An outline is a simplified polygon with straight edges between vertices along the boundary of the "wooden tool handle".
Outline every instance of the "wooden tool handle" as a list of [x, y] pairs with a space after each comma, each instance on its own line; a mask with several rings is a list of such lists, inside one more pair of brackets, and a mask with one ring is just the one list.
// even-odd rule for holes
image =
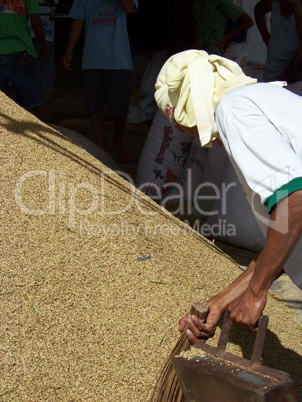
[[194, 315], [198, 318], [201, 323], [204, 323], [206, 320], [207, 315], [209, 311], [209, 306], [207, 302], [203, 301], [201, 302], [194, 302], [191, 307], [190, 314], [190, 315]]

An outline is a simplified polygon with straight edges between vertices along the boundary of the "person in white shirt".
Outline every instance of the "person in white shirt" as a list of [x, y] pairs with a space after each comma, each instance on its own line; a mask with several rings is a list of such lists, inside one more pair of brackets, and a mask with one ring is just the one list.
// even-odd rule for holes
[[[263, 40], [267, 47], [267, 56], [263, 76], [263, 80], [266, 82], [278, 80], [285, 81], [292, 83], [302, 80], [302, 0], [260, 0], [255, 6], [254, 11], [256, 23]], [[267, 14], [271, 12], [270, 24], [267, 23]]]
[[179, 331], [183, 331], [188, 324], [186, 335], [191, 343], [207, 339], [213, 335], [223, 312], [228, 309], [231, 322], [250, 331], [256, 331], [258, 321], [266, 305], [268, 291], [273, 282], [285, 272], [298, 287], [302, 288], [302, 138], [300, 115], [302, 108], [302, 97], [284, 88], [280, 82], [260, 83], [244, 74], [236, 63], [219, 56], [196, 50], [189, 50], [175, 55], [169, 58], [159, 73], [156, 83], [155, 99], [159, 107], [179, 129], [197, 137], [203, 147], [223, 145], [233, 165], [260, 228], [265, 236], [265, 246], [250, 263], [245, 271], [223, 291], [209, 299], [209, 313], [205, 323], [201, 324], [197, 318], [189, 315], [180, 319]]

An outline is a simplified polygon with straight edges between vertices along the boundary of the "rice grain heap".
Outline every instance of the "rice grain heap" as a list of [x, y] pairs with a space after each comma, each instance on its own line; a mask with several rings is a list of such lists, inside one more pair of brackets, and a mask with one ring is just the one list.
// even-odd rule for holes
[[[205, 300], [222, 289], [240, 273], [240, 269], [233, 261], [207, 240], [146, 197], [131, 184], [52, 128], [42, 123], [0, 92], [1, 221], [0, 338], [1, 361], [0, 394], [1, 401], [51, 401], [149, 401], [161, 370], [179, 336], [177, 329], [178, 319], [187, 312], [193, 300]], [[265, 365], [291, 373], [302, 396], [300, 373], [302, 369], [301, 324], [295, 321], [289, 307], [270, 296], [265, 312], [270, 318], [268, 339], [265, 351]], [[241, 354], [243, 346], [239, 335], [232, 338], [231, 352]]]

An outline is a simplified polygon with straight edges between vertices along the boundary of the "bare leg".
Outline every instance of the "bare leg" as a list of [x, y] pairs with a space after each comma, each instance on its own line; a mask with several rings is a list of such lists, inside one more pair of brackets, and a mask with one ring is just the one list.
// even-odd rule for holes
[[302, 41], [301, 41], [290, 64], [280, 76], [277, 80], [285, 81], [289, 84], [302, 80]]
[[42, 105], [34, 109], [33, 111], [36, 116], [37, 117], [43, 122], [47, 122], [49, 121], [47, 109], [45, 104]]
[[105, 142], [104, 123], [104, 113], [102, 112], [97, 112], [99, 113], [94, 113], [91, 115], [92, 125], [97, 144], [103, 149], [107, 148], [106, 147]]
[[128, 162], [132, 159], [130, 155], [126, 150], [123, 144], [122, 139], [125, 130], [127, 119], [127, 114], [113, 117], [114, 129], [114, 138], [112, 146], [117, 155], [118, 158], [120, 162]]

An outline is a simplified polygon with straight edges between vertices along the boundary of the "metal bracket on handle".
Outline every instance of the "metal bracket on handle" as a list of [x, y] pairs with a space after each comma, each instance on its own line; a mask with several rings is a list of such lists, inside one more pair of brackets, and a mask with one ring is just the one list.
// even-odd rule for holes
[[[261, 359], [263, 349], [269, 320], [267, 316], [262, 315], [259, 319], [257, 325], [258, 323], [257, 329], [256, 336], [251, 357], [249, 363], [249, 367], [259, 364]], [[221, 331], [218, 341], [216, 349], [216, 356], [223, 356], [226, 352], [226, 348], [229, 338], [230, 333], [232, 326], [229, 319], [229, 315], [227, 309], [223, 316]]]

